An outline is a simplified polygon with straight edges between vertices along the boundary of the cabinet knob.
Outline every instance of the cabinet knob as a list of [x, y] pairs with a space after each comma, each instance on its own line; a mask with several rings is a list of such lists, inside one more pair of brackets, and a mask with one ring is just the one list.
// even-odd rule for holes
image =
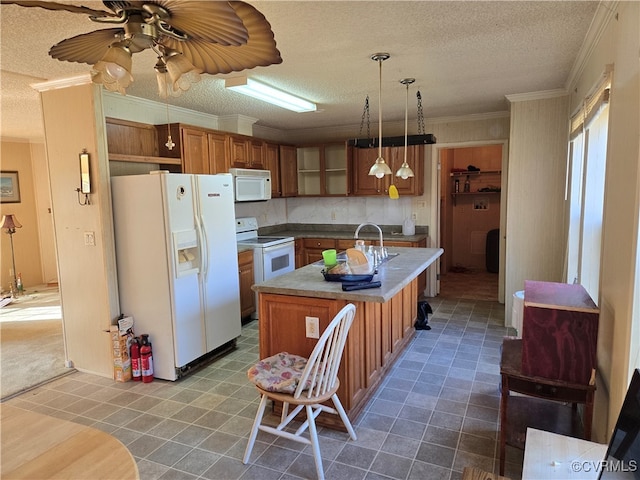
[[319, 242], [317, 242], [317, 246], [320, 246], [322, 244]]

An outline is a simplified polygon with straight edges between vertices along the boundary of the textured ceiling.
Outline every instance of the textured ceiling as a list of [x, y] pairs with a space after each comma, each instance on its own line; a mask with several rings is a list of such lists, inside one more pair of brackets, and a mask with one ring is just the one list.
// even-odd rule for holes
[[[257, 124], [281, 130], [299, 130], [347, 125], [360, 125], [365, 97], [370, 96], [372, 123], [378, 119], [378, 64], [369, 57], [376, 52], [388, 52], [392, 56], [383, 63], [382, 106], [384, 121], [401, 121], [404, 117], [406, 88], [398, 81], [408, 76], [417, 80], [410, 88], [410, 119], [416, 120], [415, 91], [421, 91], [425, 118], [507, 111], [506, 95], [555, 89], [564, 87], [598, 6], [597, 1], [354, 1], [250, 1], [270, 22], [283, 60], [282, 64], [245, 71], [250, 77], [316, 102], [319, 112], [298, 114], [224, 90], [224, 77], [236, 75], [203, 76], [203, 80], [178, 99], [170, 99], [173, 105], [217, 115], [240, 114], [259, 119]], [[89, 65], [53, 60], [47, 53], [52, 45], [66, 38], [105, 27], [79, 14], [2, 4], [0, 8], [1, 123], [0, 136], [16, 138], [37, 138], [43, 136], [38, 95], [29, 85], [35, 82], [61, 78], [87, 72]], [[133, 56], [133, 83], [127, 95], [157, 100], [154, 69], [155, 53], [146, 51]], [[85, 0], [63, 2], [102, 9], [102, 2]]]

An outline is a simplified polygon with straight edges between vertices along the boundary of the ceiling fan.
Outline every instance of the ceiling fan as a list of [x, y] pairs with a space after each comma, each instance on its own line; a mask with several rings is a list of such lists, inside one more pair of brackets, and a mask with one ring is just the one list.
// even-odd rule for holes
[[121, 27], [102, 29], [63, 40], [51, 47], [48, 54], [57, 60], [93, 64], [91, 73], [93, 82], [103, 84], [107, 89], [124, 94], [126, 88], [133, 80], [131, 73], [131, 55], [150, 48], [159, 56], [156, 65], [161, 96], [176, 95], [189, 88], [192, 82], [199, 81], [199, 73], [222, 74], [282, 63], [270, 24], [258, 10], [249, 4], [239, 1], [159, 0], [127, 1], [102, 1], [107, 10], [98, 10], [86, 7], [54, 2], [22, 0], [0, 0], [1, 4], [13, 4], [25, 7], [37, 7], [49, 10], [59, 10], [88, 15], [92, 21], [103, 24], [117, 24]]

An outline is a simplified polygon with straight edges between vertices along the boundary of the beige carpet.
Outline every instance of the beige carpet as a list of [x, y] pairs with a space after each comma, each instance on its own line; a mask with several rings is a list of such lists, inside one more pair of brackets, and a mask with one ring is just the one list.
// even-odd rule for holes
[[15, 394], [29, 389], [41, 383], [72, 371], [64, 365], [64, 350], [62, 332], [62, 322], [57, 289], [44, 288], [30, 291], [25, 295], [0, 309], [0, 398], [5, 399]]

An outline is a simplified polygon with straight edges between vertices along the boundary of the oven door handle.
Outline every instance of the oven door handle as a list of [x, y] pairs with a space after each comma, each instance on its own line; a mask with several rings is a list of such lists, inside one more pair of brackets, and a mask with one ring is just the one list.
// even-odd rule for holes
[[262, 249], [266, 252], [271, 252], [283, 249], [288, 249], [294, 247], [294, 242], [284, 242], [286, 243], [282, 243], [265, 247]]

